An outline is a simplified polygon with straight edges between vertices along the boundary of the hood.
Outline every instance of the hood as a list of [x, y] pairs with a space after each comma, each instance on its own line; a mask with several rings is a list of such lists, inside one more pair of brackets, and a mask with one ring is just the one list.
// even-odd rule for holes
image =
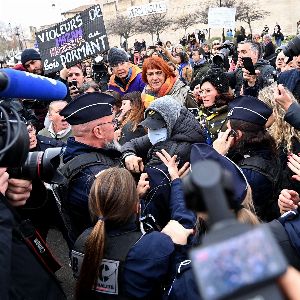
[[150, 106], [146, 109], [145, 114], [146, 115], [149, 110], [153, 110], [159, 113], [163, 118], [167, 125], [168, 138], [170, 137], [174, 126], [180, 114], [182, 107], [172, 96], [167, 95], [160, 98], [158, 98], [152, 102], [151, 102]]

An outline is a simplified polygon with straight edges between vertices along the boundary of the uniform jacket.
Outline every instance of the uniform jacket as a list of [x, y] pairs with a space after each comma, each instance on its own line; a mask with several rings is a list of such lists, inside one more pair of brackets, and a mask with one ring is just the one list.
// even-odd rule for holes
[[[95, 164], [97, 165], [88, 166], [82, 169], [71, 181], [68, 186], [67, 205], [69, 209], [70, 216], [73, 229], [75, 238], [87, 228], [91, 226], [91, 223], [88, 208], [88, 198], [91, 187], [95, 179], [95, 175], [101, 171], [108, 168], [108, 166], [101, 164]], [[64, 163], [81, 154], [95, 152], [99, 153], [101, 155], [106, 156], [117, 161], [120, 155], [120, 154], [117, 150], [96, 148], [87, 145], [76, 141], [72, 136], [67, 140], [67, 145], [63, 154], [63, 161]], [[75, 240], [72, 234], [71, 240]]]
[[[170, 237], [160, 232], [155, 231], [142, 236], [133, 246], [132, 246], [127, 255], [123, 270], [122, 287], [125, 294], [131, 299], [161, 299], [161, 289], [163, 282], [165, 282], [171, 268], [172, 256], [175, 250], [175, 247]], [[136, 223], [132, 221], [120, 227], [115, 227], [107, 222], [106, 225], [106, 235], [111, 236], [125, 234], [130, 231], [136, 230]], [[84, 235], [88, 238], [85, 231], [80, 238]], [[104, 258], [109, 259], [109, 254]], [[101, 295], [99, 292], [99, 299], [101, 299]], [[75, 251], [77, 246], [75, 242]]]
[[141, 70], [139, 67], [132, 64], [125, 82], [123, 81], [119, 78], [114, 75], [111, 76], [108, 86], [108, 89], [113, 90], [117, 92], [122, 96], [125, 94], [136, 91], [138, 91], [142, 92], [146, 84], [142, 81]]

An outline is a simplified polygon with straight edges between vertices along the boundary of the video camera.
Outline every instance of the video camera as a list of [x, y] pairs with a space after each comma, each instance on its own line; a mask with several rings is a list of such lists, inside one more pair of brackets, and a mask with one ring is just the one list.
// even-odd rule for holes
[[272, 235], [269, 228], [265, 225], [253, 226], [239, 223], [235, 218], [234, 214], [228, 207], [232, 207], [233, 193], [231, 176], [216, 162], [209, 159], [195, 163], [191, 172], [183, 181], [187, 207], [198, 212], [208, 212], [210, 227], [208, 234], [203, 238], [202, 245], [198, 248], [191, 249], [190, 256], [197, 285], [203, 300], [210, 300], [229, 299], [233, 300], [242, 299], [285, 299], [276, 283], [276, 279], [286, 271], [287, 263]]
[[222, 45], [218, 47], [218, 51], [219, 50], [217, 54], [213, 56], [212, 61], [214, 66], [217, 67], [224, 67], [225, 64], [226, 66], [226, 62], [228, 59], [228, 57], [234, 55], [235, 51], [235, 47], [233, 43], [228, 40], [226, 40]]
[[294, 56], [298, 56], [300, 53], [300, 34], [295, 37], [288, 43], [286, 47], [283, 51], [283, 54], [289, 58], [288, 62], [292, 60]]
[[[26, 124], [21, 119], [19, 115], [12, 105], [8, 105], [5, 103], [0, 103], [0, 167], [6, 167], [11, 176], [15, 178], [33, 179], [38, 178], [46, 182], [51, 182], [52, 178], [56, 175], [56, 170], [60, 162], [59, 154], [62, 148], [56, 148], [48, 149], [44, 152], [29, 152], [29, 137]], [[9, 98], [19, 98], [49, 100], [56, 100], [63, 99], [67, 93], [67, 87], [61, 82], [41, 76], [25, 72], [8, 69], [2, 69], [0, 72], [0, 98], [6, 99]]]

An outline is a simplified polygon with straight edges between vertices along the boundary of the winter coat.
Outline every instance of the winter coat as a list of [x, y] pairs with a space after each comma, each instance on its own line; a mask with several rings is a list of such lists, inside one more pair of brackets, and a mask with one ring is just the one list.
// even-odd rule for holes
[[220, 131], [222, 126], [224, 127], [223, 131], [224, 131], [228, 128], [225, 126], [223, 126], [223, 124], [227, 118], [228, 110], [228, 106], [226, 105], [220, 107], [216, 107], [206, 108], [202, 105], [200, 108], [199, 113], [199, 120], [201, 125], [202, 125], [206, 138], [206, 142], [211, 145], [215, 139], [217, 139], [219, 131]]
[[190, 150], [193, 143], [204, 142], [203, 132], [202, 131], [200, 125], [196, 120], [192, 113], [189, 112], [186, 108], [182, 108], [179, 116], [172, 130], [170, 138], [165, 141], [160, 142], [152, 146], [149, 139], [147, 135], [143, 137], [135, 139], [123, 145], [121, 150], [123, 158], [131, 153], [144, 158], [146, 165], [156, 165], [161, 164], [161, 160], [155, 155], [156, 152], [164, 149], [172, 155], [177, 154], [179, 161], [179, 167], [181, 167], [185, 162], [189, 161], [190, 154]]
[[300, 130], [300, 106], [298, 103], [295, 103], [291, 104], [286, 113], [284, 117], [284, 120], [287, 122], [297, 130]]
[[[275, 69], [272, 67], [268, 61], [261, 59], [259, 59], [255, 65], [254, 64], [255, 69], [260, 71], [260, 74], [256, 83], [257, 87], [258, 85], [258, 90], [260, 90], [266, 86], [270, 85], [274, 80], [274, 73]], [[243, 85], [243, 73], [241, 68], [237, 68], [235, 71], [227, 73], [230, 81], [230, 85], [232, 89], [235, 89], [235, 96], [240, 96], [241, 89]]]
[[122, 96], [125, 94], [136, 91], [138, 91], [142, 92], [146, 84], [142, 81], [142, 77], [141, 70], [138, 66], [133, 65], [132, 64], [127, 77], [124, 81], [114, 75], [111, 76], [108, 86], [108, 89], [113, 90], [117, 92]]

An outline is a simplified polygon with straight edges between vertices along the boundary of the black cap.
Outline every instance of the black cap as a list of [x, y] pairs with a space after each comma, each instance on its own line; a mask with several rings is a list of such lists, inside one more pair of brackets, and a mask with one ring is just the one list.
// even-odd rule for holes
[[103, 117], [112, 115], [112, 111], [113, 105], [115, 101], [115, 98], [109, 95], [104, 93], [95, 92], [93, 93], [87, 93], [76, 98], [67, 105], [60, 113], [60, 115], [65, 117], [66, 120], [69, 124], [74, 125], [83, 124]]
[[162, 116], [157, 112], [153, 110], [148, 110], [146, 116], [145, 120], [140, 123], [141, 126], [154, 130], [159, 129], [165, 127], [167, 127], [166, 123]]
[[230, 110], [228, 114], [228, 119], [235, 119], [244, 121], [264, 126], [271, 115], [273, 111], [265, 103], [254, 97], [250, 96], [240, 96], [233, 101], [229, 104]]

